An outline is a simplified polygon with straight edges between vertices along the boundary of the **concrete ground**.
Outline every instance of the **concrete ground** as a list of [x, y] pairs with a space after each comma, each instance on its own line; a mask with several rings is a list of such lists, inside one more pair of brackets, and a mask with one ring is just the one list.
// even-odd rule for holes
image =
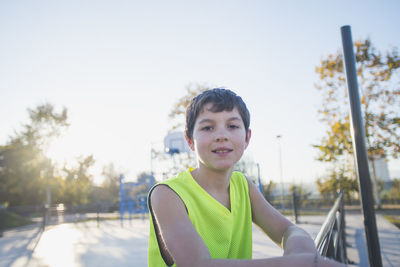
[[[100, 221], [99, 226], [95, 220], [78, 223], [66, 223], [47, 227], [43, 233], [39, 231], [37, 227], [31, 226], [5, 232], [0, 241], [0, 266], [140, 266], [147, 266], [148, 224], [147, 220], [135, 219], [131, 221], [125, 220], [123, 225], [117, 220]], [[348, 258], [354, 262], [354, 266], [368, 266], [368, 256], [366, 248], [364, 229], [361, 215], [348, 214], [346, 217], [348, 250], [347, 248]], [[383, 266], [400, 266], [400, 230], [384, 219], [381, 215], [377, 215], [378, 232], [381, 248]], [[277, 256], [282, 254], [281, 249], [266, 237], [257, 227], [253, 227], [253, 258], [259, 258]], [[305, 229], [314, 239], [317, 234], [326, 216], [306, 216], [300, 218], [299, 226]]]
[[[389, 267], [400, 267], [400, 230], [388, 221], [380, 214], [376, 214], [376, 220], [381, 251], [382, 265]], [[357, 266], [369, 267], [368, 255], [365, 234], [362, 216], [360, 215], [346, 215], [346, 225], [347, 243], [350, 245], [347, 249], [348, 258], [356, 263]]]

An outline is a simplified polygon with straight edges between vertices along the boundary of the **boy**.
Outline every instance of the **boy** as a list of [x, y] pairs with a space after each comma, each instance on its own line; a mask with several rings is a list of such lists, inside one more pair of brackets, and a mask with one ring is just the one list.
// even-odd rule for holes
[[[185, 136], [189, 146], [197, 155], [198, 166], [181, 173], [176, 177], [158, 184], [149, 192], [150, 225], [149, 252], [148, 262], [149, 266], [260, 266], [344, 266], [338, 263], [319, 257], [312, 239], [306, 232], [294, 225], [272, 207], [264, 198], [253, 183], [249, 181], [240, 172], [233, 172], [234, 165], [239, 161], [251, 138], [250, 117], [248, 110], [242, 99], [230, 90], [216, 88], [202, 93], [193, 99], [187, 110]], [[284, 249], [284, 257], [252, 260], [252, 222], [259, 226], [272, 240]]]

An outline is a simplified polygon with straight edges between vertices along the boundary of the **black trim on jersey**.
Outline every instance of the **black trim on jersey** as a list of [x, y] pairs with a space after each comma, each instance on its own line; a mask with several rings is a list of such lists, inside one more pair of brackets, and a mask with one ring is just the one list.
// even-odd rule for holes
[[149, 192], [148, 197], [148, 203], [149, 209], [152, 219], [157, 241], [160, 252], [161, 255], [164, 262], [167, 266], [171, 266], [175, 263], [174, 262], [170, 263], [171, 264], [167, 263], [166, 257], [161, 249], [160, 242], [160, 232], [158, 224], [153, 213], [153, 211], [151, 203], [151, 195], [155, 187], [159, 186], [160, 185], [164, 185], [171, 189], [182, 201], [185, 207], [187, 214], [188, 212], [188, 210], [185, 204], [182, 199], [177, 192], [174, 191], [169, 185], [165, 184], [157, 184], [159, 185], [155, 185]]

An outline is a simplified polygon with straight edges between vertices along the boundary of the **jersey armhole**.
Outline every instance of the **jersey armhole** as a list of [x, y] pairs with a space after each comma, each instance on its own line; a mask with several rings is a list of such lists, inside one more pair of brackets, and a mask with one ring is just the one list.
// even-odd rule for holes
[[161, 256], [164, 262], [167, 266], [171, 266], [175, 263], [174, 262], [172, 257], [168, 251], [165, 244], [162, 240], [161, 235], [159, 228], [158, 223], [154, 215], [151, 203], [151, 195], [154, 189], [158, 186], [163, 185], [167, 187], [175, 193], [181, 200], [185, 207], [187, 214], [188, 210], [184, 202], [177, 192], [172, 189], [169, 185], [165, 184], [158, 184], [153, 187], [149, 192], [148, 197], [148, 203], [150, 214], [152, 219], [156, 237]]

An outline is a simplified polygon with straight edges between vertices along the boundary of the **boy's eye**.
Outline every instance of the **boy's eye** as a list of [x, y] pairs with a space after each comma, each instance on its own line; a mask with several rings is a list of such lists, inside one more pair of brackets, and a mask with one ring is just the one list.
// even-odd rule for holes
[[240, 127], [236, 125], [235, 125], [229, 125], [230, 130], [231, 129], [236, 129]]
[[212, 127], [210, 126], [205, 126], [201, 129], [204, 131], [208, 131], [212, 130]]

